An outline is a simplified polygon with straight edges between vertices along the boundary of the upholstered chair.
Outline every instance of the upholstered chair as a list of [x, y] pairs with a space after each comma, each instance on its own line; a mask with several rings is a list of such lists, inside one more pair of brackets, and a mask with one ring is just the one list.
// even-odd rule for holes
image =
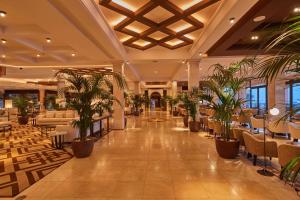
[[[264, 156], [264, 141], [260, 138], [259, 138], [252, 134], [248, 132], [244, 131], [243, 134], [243, 136], [245, 144], [245, 148], [247, 152], [253, 155], [253, 165], [256, 165], [257, 157], [260, 156]], [[278, 157], [277, 144], [275, 141], [266, 141], [266, 156], [270, 158], [274, 157]]]
[[291, 144], [283, 144], [278, 147], [278, 160], [281, 167], [285, 166], [288, 162], [297, 156], [300, 156], [300, 146]]
[[294, 140], [294, 141], [298, 141], [299, 138], [300, 140], [300, 125], [295, 123], [290, 122], [289, 124], [288, 122], [288, 127], [289, 133]]
[[272, 138], [274, 138], [274, 135], [277, 134], [288, 134], [288, 138], [290, 139], [290, 136], [288, 128], [288, 123], [285, 121], [279, 121], [279, 124], [275, 118], [275, 120], [269, 121], [268, 124], [268, 129], [271, 133], [272, 134]]
[[252, 116], [250, 117], [251, 123], [251, 129], [253, 133], [255, 128], [257, 129], [257, 133], [259, 133], [259, 129], [264, 129], [264, 120], [263, 118], [259, 119]]

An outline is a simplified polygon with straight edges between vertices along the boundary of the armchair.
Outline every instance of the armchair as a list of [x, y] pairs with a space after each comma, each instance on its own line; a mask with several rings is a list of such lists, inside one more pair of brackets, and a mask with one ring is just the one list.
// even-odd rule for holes
[[251, 130], [253, 133], [255, 128], [257, 129], [257, 133], [259, 133], [259, 129], [264, 129], [264, 119], [259, 119], [252, 116], [250, 117], [251, 123]]
[[272, 138], [274, 138], [274, 135], [277, 134], [288, 134], [288, 138], [290, 139], [290, 133], [289, 135], [288, 125], [286, 121], [279, 121], [278, 125], [277, 122], [277, 120], [273, 119], [275, 120], [269, 121], [268, 125], [268, 129], [271, 133], [272, 134]]
[[[253, 155], [253, 165], [256, 165], [257, 160], [257, 156], [264, 156], [264, 141], [245, 131], [244, 130], [243, 134], [246, 150], [247, 152]], [[274, 157], [278, 157], [277, 144], [275, 141], [266, 141], [266, 156], [271, 158]]]
[[289, 144], [283, 144], [278, 147], [278, 157], [279, 163], [281, 166], [282, 167], [284, 166], [290, 161], [297, 156], [300, 156], [300, 146]]

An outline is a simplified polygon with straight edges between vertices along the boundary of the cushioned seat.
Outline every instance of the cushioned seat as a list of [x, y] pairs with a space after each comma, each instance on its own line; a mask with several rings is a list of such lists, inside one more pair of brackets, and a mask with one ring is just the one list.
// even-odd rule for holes
[[294, 158], [298, 156], [300, 156], [300, 146], [296, 145], [288, 144], [283, 144], [278, 147], [278, 160], [280, 164], [282, 167], [284, 166], [290, 161]]
[[74, 120], [78, 118], [78, 117], [75, 111], [71, 110], [67, 110], [65, 111], [46, 111], [46, 113], [45, 114], [41, 114], [37, 116], [36, 123], [38, 125], [66, 125], [70, 123]]

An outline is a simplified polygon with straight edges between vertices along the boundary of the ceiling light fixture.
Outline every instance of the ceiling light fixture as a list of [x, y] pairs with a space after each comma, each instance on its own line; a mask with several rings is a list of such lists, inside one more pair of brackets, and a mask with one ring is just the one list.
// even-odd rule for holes
[[254, 18], [253, 21], [256, 22], [260, 22], [266, 19], [266, 16], [258, 16]]
[[233, 24], [235, 23], [235, 18], [233, 17], [232, 16], [229, 20], [230, 23]]
[[300, 13], [300, 7], [295, 7], [293, 11], [295, 13]]
[[4, 11], [0, 11], [0, 17], [4, 18], [5, 16], [6, 18], [7, 13]]
[[251, 35], [251, 40], [258, 40], [260, 38], [256, 35], [252, 36]]
[[1, 39], [1, 43], [4, 44], [8, 43], [7, 42], [7, 40], [5, 39]]
[[49, 43], [51, 43], [52, 39], [51, 41], [51, 38], [46, 38], [46, 42]]
[[71, 56], [74, 57], [77, 55], [74, 53], [72, 53]]
[[42, 55], [38, 54], [35, 56], [39, 58], [39, 57]]
[[6, 55], [4, 54], [1, 55], [2, 58], [6, 58]]

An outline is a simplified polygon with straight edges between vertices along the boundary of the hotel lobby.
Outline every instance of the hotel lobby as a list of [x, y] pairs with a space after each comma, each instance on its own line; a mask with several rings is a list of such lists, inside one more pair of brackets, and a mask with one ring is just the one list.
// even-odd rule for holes
[[94, 200], [265, 200], [299, 199], [300, 183], [300, 82], [300, 0], [78, 0], [0, 0], [0, 199], [11, 200], [77, 200], [81, 199]]

